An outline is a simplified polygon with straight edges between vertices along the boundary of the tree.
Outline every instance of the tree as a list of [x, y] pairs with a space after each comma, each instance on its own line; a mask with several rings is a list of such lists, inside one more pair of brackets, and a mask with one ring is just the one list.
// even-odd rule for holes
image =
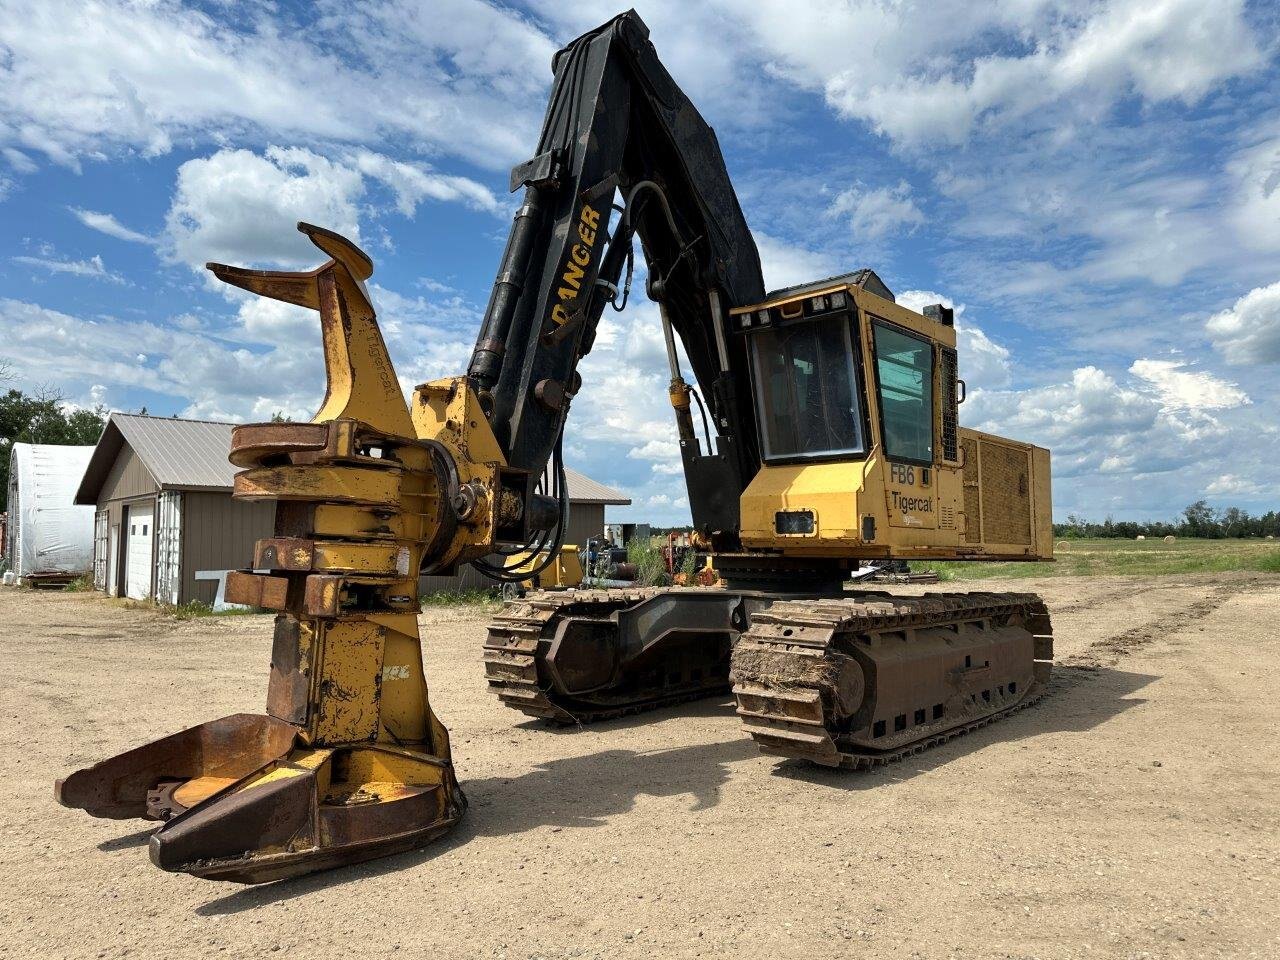
[[96, 443], [105, 425], [105, 412], [101, 404], [93, 410], [79, 408], [68, 410], [62, 397], [45, 389], [32, 396], [17, 389], [10, 389], [0, 397], [0, 511], [8, 509], [9, 470], [13, 444], [19, 442], [59, 445], [90, 445]]
[[1234, 506], [1226, 509], [1221, 515], [1221, 523], [1224, 536], [1234, 538], [1248, 536], [1251, 531], [1251, 519], [1247, 511]]
[[1193, 537], [1221, 537], [1221, 528], [1214, 515], [1214, 511], [1205, 500], [1201, 499], [1186, 507], [1183, 512], [1186, 523], [1186, 535]]

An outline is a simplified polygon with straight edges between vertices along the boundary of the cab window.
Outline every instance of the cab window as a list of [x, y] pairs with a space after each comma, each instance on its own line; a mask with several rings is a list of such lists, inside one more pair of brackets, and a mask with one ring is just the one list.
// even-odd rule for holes
[[857, 454], [864, 452], [861, 411], [855, 377], [849, 314], [841, 314], [825, 318], [802, 321], [756, 331], [751, 338], [764, 456], [769, 459]]
[[928, 341], [875, 321], [873, 326], [882, 433], [886, 456], [890, 458], [928, 462], [933, 462], [933, 348]]

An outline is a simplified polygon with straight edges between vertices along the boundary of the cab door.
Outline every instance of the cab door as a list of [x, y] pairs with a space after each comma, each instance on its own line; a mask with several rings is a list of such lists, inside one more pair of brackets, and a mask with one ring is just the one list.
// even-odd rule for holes
[[872, 354], [881, 446], [886, 463], [884, 491], [889, 524], [894, 527], [921, 529], [937, 529], [939, 522], [936, 469], [936, 436], [934, 390], [936, 376], [934, 342], [923, 336], [875, 316], [871, 318]]

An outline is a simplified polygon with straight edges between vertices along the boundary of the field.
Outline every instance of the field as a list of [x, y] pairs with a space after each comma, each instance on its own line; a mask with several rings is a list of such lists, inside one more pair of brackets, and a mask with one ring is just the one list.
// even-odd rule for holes
[[[0, 856], [0, 957], [72, 960], [299, 957], [568, 958], [1002, 958], [1270, 958], [1280, 956], [1280, 747], [1275, 736], [1276, 689], [1280, 684], [1280, 575], [1258, 572], [1072, 577], [1039, 578], [983, 581], [982, 589], [1038, 590], [1054, 614], [1058, 662], [1048, 698], [1003, 722], [876, 772], [844, 774], [762, 757], [744, 735], [727, 697], [577, 730], [550, 730], [500, 706], [484, 685], [479, 658], [486, 612], [464, 605], [430, 607], [421, 617], [434, 704], [452, 732], [455, 758], [471, 806], [459, 829], [426, 850], [256, 889], [158, 872], [147, 860], [147, 824], [96, 820], [53, 803], [53, 779], [154, 735], [263, 704], [271, 618], [251, 616], [179, 619], [91, 595], [0, 589], [0, 762], [7, 774]], [[1109, 561], [1151, 547], [1111, 544], [1095, 552]]]
[[1073, 539], [1056, 541], [1053, 564], [938, 562], [912, 564], [914, 570], [937, 570], [943, 580], [964, 580], [1002, 578], [1119, 575], [1148, 576], [1197, 573], [1225, 573], [1235, 571], [1258, 571], [1280, 573], [1280, 541], [1229, 539], [1208, 540], [1180, 538], [1169, 544], [1161, 540]]

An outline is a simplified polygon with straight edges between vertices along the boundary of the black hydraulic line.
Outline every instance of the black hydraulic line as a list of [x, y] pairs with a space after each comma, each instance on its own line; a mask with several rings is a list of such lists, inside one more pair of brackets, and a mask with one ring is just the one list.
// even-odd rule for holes
[[570, 507], [567, 482], [563, 460], [562, 446], [563, 436], [557, 442], [552, 464], [554, 483], [553, 493], [557, 498], [560, 508], [560, 517], [554, 532], [555, 536], [545, 558], [530, 570], [523, 568], [544, 549], [546, 538], [551, 531], [544, 531], [537, 544], [529, 544], [529, 557], [524, 561], [508, 567], [496, 567], [483, 560], [472, 561], [472, 565], [481, 573], [500, 582], [519, 582], [534, 578], [558, 559], [567, 528]]
[[709, 422], [706, 408], [698, 390], [694, 387], [690, 387], [689, 391], [697, 403], [701, 415], [701, 419], [703, 423], [707, 446], [705, 451], [709, 456], [715, 452], [712, 442], [712, 436], [709, 427]]

